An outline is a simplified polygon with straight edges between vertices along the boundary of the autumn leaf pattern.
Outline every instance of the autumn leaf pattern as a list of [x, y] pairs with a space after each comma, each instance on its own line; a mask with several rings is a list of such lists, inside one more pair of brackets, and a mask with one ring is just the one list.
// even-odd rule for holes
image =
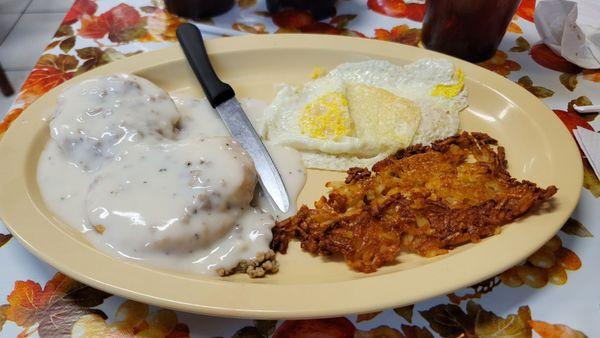
[[379, 326], [369, 330], [360, 330], [354, 333], [354, 338], [375, 338], [379, 337], [394, 338], [404, 338], [404, 335], [398, 330], [385, 325], [383, 326]]
[[71, 25], [61, 24], [58, 29], [54, 36], [53, 41], [46, 47], [46, 51], [50, 50], [58, 46], [63, 53], [68, 53], [75, 45], [76, 37], [72, 28]]
[[561, 229], [561, 231], [567, 234], [580, 237], [593, 237], [593, 234], [580, 222], [572, 218], [569, 218], [566, 223], [565, 223]]
[[86, 47], [77, 50], [77, 54], [80, 59], [84, 61], [82, 65], [77, 69], [77, 74], [83, 73], [94, 68], [108, 63], [110, 61], [105, 58], [106, 53], [101, 49], [97, 47]]
[[238, 0], [238, 6], [243, 9], [247, 9], [256, 5], [256, 0]]
[[414, 305], [409, 305], [401, 307], [395, 308], [392, 310], [398, 315], [406, 320], [407, 322], [412, 323]]
[[543, 338], [587, 338], [587, 336], [582, 332], [573, 329], [565, 325], [559, 324], [551, 324], [541, 321], [536, 321], [530, 320], [529, 324], [538, 335]]
[[432, 338], [434, 337], [430, 330], [424, 327], [415, 326], [403, 325], [402, 324], [401, 329], [404, 334], [405, 338]]
[[13, 121], [24, 111], [24, 108], [14, 108], [7, 112], [7, 113], [4, 118], [0, 123], [0, 133], [4, 133], [8, 128]]
[[517, 22], [513, 20], [513, 21], [510, 22], [507, 28], [507, 32], [515, 33], [518, 34], [522, 34], [523, 32], [522, 28], [520, 26]]
[[531, 329], [528, 322], [532, 318], [528, 307], [519, 308], [518, 313], [509, 315], [505, 318], [498, 316], [492, 312], [487, 311], [478, 304], [470, 300], [466, 306], [466, 312], [459, 306], [452, 304], [441, 304], [420, 312], [424, 319], [429, 323], [431, 328], [442, 337], [498, 337], [502, 336], [519, 337], [531, 337]]
[[8, 303], [4, 310], [5, 320], [13, 322], [23, 329], [22, 334], [28, 335], [36, 331], [41, 337], [65, 336], [69, 335], [75, 322], [85, 315], [91, 314], [106, 317], [101, 311], [92, 308], [101, 304], [110, 295], [106, 293], [92, 288], [71, 279], [58, 272], [53, 278], [46, 283], [44, 287], [33, 281], [17, 281], [12, 292], [7, 297]]
[[0, 247], [1, 247], [7, 243], [12, 237], [12, 235], [10, 234], [1, 234], [0, 232]]
[[585, 69], [587, 70], [583, 70], [583, 79], [594, 82], [600, 83], [600, 70], [589, 70]]
[[264, 24], [260, 23], [249, 25], [241, 23], [234, 23], [231, 27], [235, 30], [256, 34], [266, 34], [266, 28]]
[[425, 5], [416, 3], [408, 2], [401, 0], [368, 0], [367, 4], [370, 9], [381, 14], [398, 18], [408, 18], [408, 19], [421, 22], [423, 20], [425, 12]]
[[562, 240], [556, 235], [550, 240], [544, 246], [528, 257], [525, 263], [518, 265], [504, 272], [499, 276], [502, 283], [510, 287], [518, 287], [524, 285], [534, 288], [541, 288], [545, 286], [549, 283], [556, 285], [562, 285], [566, 283], [568, 279], [567, 271], [573, 271], [578, 270], [581, 266], [581, 261], [577, 254], [571, 250], [563, 246]]
[[[573, 130], [579, 127], [594, 131], [594, 128], [588, 123], [595, 119], [599, 113], [581, 114], [574, 110], [573, 105], [593, 105], [592, 101], [587, 96], [581, 96], [570, 101], [567, 105], [567, 110], [555, 109], [553, 111], [561, 120], [569, 132], [573, 135]], [[600, 181], [591, 167], [584, 153], [580, 151], [582, 157], [584, 168], [584, 178], [583, 187], [591, 192], [596, 198], [600, 198]]]
[[6, 314], [6, 312], [9, 306], [8, 304], [2, 304], [4, 305], [0, 305], [0, 333], [7, 319]]
[[75, 70], [79, 63], [78, 59], [72, 55], [62, 54], [57, 55], [53, 54], [43, 54], [40, 58], [22, 87], [18, 100], [26, 103], [30, 103], [51, 89], [72, 78], [75, 74]]
[[272, 338], [297, 338], [310, 337], [310, 335], [321, 337], [344, 338], [353, 338], [356, 331], [356, 329], [353, 323], [344, 317], [336, 317], [338, 318], [303, 320], [292, 320], [284, 321], [275, 331]]
[[515, 40], [516, 45], [509, 50], [512, 52], [522, 52], [530, 50], [530, 48], [531, 48], [529, 43], [524, 37], [520, 36]]
[[[6, 131], [12, 122], [34, 101], [46, 92], [77, 75], [112, 61], [138, 53], [134, 52], [123, 53], [114, 48], [105, 45], [106, 41], [120, 45], [135, 42], [149, 42], [176, 41], [175, 30], [182, 23], [187, 21], [169, 13], [159, 6], [143, 6], [138, 9], [132, 6], [122, 3], [115, 6], [102, 13], [98, 13], [98, 3], [94, 0], [76, 0], [60, 25], [46, 49], [46, 53], [42, 55], [23, 85], [17, 101], [22, 106], [11, 109], [0, 123], [0, 133]], [[78, 39], [91, 40], [98, 47], [90, 47], [76, 48], [78, 44]], [[72, 28], [77, 24], [81, 25], [78, 29]], [[59, 53], [53, 52], [58, 47]]]
[[400, 43], [414, 46], [418, 46], [421, 39], [421, 30], [416, 28], [411, 28], [405, 24], [393, 27], [391, 30], [381, 29], [376, 29], [374, 38], [378, 40], [388, 41]]
[[520, 86], [524, 88], [528, 91], [534, 95], [539, 98], [546, 98], [550, 97], [554, 95], [554, 91], [544, 87], [535, 85], [533, 83], [529, 76], [524, 76], [520, 78], [519, 78], [517, 82]]
[[277, 324], [277, 320], [255, 320], [253, 326], [247, 326], [243, 327], [234, 333], [233, 338], [266, 338], [271, 337], [275, 330]]
[[356, 15], [350, 14], [346, 14], [335, 16], [327, 21], [318, 21], [307, 11], [291, 9], [287, 9], [276, 13], [272, 16], [272, 22], [280, 28], [275, 33], [307, 33], [322, 34], [341, 35], [361, 37], [366, 37], [362, 33], [347, 28], [349, 23], [356, 18]]
[[162, 8], [154, 6], [146, 6], [141, 8], [143, 12], [148, 14], [146, 28], [148, 34], [144, 38], [148, 40], [157, 42], [164, 41], [177, 41], [176, 32], [177, 26], [188, 21], [170, 13]]
[[562, 73], [559, 77], [559, 79], [562, 85], [570, 91], [573, 92], [576, 87], [578, 82], [577, 80], [577, 76], [576, 74], [566, 73]]
[[544, 44], [537, 44], [530, 48], [530, 56], [535, 62], [541, 66], [558, 72], [569, 73], [575, 74], [580, 72], [581, 68], [553, 52], [549, 47]]
[[[402, 325], [398, 328], [384, 325], [364, 330], [357, 329], [351, 322], [342, 317], [328, 319], [306, 320], [291, 320], [285, 321], [275, 330], [273, 338], [290, 337], [317, 337], [392, 338], [434, 338], [433, 332], [442, 337], [449, 337], [492, 338], [499, 337], [530, 338], [533, 331], [544, 337], [564, 337], [559, 335], [551, 336], [551, 331], [555, 334], [562, 332], [569, 334], [575, 334], [579, 332], [564, 325], [547, 323], [533, 320], [530, 308], [526, 306], [519, 307], [517, 311], [504, 317], [485, 309], [479, 304], [473, 301], [468, 301], [464, 307], [454, 304], [439, 304], [432, 307], [418, 312], [421, 317], [428, 323], [429, 327], [422, 327], [410, 325]], [[236, 333], [233, 337], [266, 337], [254, 327], [245, 327]], [[586, 337], [574, 335], [565, 337]]]
[[415, 326], [402, 325], [401, 330], [390, 327], [386, 325], [382, 325], [368, 330], [357, 330], [355, 333], [354, 338], [434, 338], [433, 334], [426, 328]]
[[[560, 285], [568, 282], [568, 275], [581, 267], [582, 263], [575, 252], [563, 246], [561, 237], [555, 236], [523, 263], [499, 275], [462, 290], [461, 295], [449, 294], [450, 304], [439, 304], [428, 309], [412, 305], [394, 309], [389, 312], [399, 320], [398, 325], [373, 327], [365, 330], [357, 329], [355, 324], [346, 318], [287, 321], [257, 321], [238, 330], [233, 337], [306, 337], [317, 333], [327, 337], [389, 337], [430, 338], [434, 333], [443, 337], [461, 336], [466, 337], [531, 337], [533, 331], [542, 337], [585, 337], [584, 333], [562, 324], [553, 324], [533, 319], [528, 306], [523, 306], [516, 312], [503, 317], [485, 309], [472, 300], [492, 292], [498, 286], [539, 288], [549, 284]], [[23, 86], [15, 108], [8, 112], [0, 125], [1, 135], [26, 107], [50, 89], [84, 72], [142, 51], [122, 46], [154, 42], [176, 42], [175, 29], [186, 20], [169, 13], [158, 0], [149, 0], [142, 6], [116, 1], [109, 6], [99, 6], [101, 0], [76, 0]], [[125, 300], [110, 318], [97, 308], [110, 295], [84, 285], [58, 273], [43, 286], [35, 281], [17, 281], [5, 304], [0, 306], [0, 331], [8, 321], [22, 328], [21, 335], [96, 337], [100, 336], [189, 337], [190, 333], [187, 325], [179, 321], [175, 312], [161, 309], [152, 310], [145, 304]], [[354, 36], [419, 46], [421, 33], [420, 24], [425, 14], [425, 5], [403, 0], [369, 0], [365, 3], [372, 15], [398, 18], [392, 25], [372, 27], [363, 32], [355, 29], [363, 13], [341, 12], [330, 18], [318, 21], [305, 11], [286, 10], [272, 16], [267, 12], [260, 12], [257, 0], [236, 0], [237, 6], [245, 12], [251, 12], [264, 19], [266, 23], [241, 21], [231, 25], [233, 29], [256, 34], [274, 32], [267, 23], [270, 19], [279, 33], [317, 33]], [[523, 0], [507, 30], [515, 45], [506, 52], [498, 50], [492, 59], [478, 64], [505, 77], [519, 71], [517, 83], [540, 98], [552, 97], [559, 90], [577, 93], [578, 86], [600, 83], [600, 70], [583, 69], [558, 55], [543, 44], [530, 45], [526, 29], [534, 19], [535, 0]], [[570, 130], [579, 126], [593, 130], [591, 123], [598, 114], [579, 114], [572, 109], [573, 104], [592, 104], [588, 97], [580, 96], [554, 112]], [[575, 236], [587, 241], [594, 236], [593, 229], [572, 218], [563, 225], [561, 236]], [[540, 82], [526, 66], [519, 63], [528, 54], [541, 71], [553, 73], [560, 88], [546, 88], [547, 82]], [[600, 182], [584, 157], [584, 187], [600, 198]], [[355, 323], [367, 323], [381, 316], [381, 311], [356, 316]], [[0, 248], [12, 238], [11, 234], [0, 234]], [[421, 323], [424, 318], [427, 327], [399, 323]], [[212, 19], [206, 18], [203, 23], [215, 24]]]
[[150, 311], [149, 305], [128, 300], [122, 303], [117, 310], [112, 323], [108, 323], [105, 316], [93, 313], [82, 316], [74, 323], [70, 332], [72, 336], [85, 338], [104, 337], [155, 337], [182, 338], [191, 336], [187, 325], [179, 322], [176, 313], [171, 310], [162, 309], [154, 311]]
[[472, 299], [476, 299], [480, 298], [485, 294], [489, 293], [502, 281], [496, 276], [485, 280], [468, 287], [469, 291], [466, 293], [460, 296], [455, 293], [448, 294], [447, 296], [450, 301], [455, 304], [459, 304], [464, 301]]
[[95, 0], [76, 0], [70, 9], [67, 13], [63, 20], [63, 25], [70, 25], [81, 19], [85, 15], [92, 15], [97, 11], [98, 6]]
[[583, 184], [584, 188], [590, 191], [595, 198], [600, 198], [600, 181], [594, 172], [591, 166], [587, 160], [584, 160], [584, 180]]
[[534, 11], [536, 3], [536, 0], [522, 0], [517, 10], [516, 15], [530, 22], [534, 22]]
[[521, 68], [520, 64], [512, 60], [508, 59], [508, 55], [504, 52], [500, 50], [497, 50], [494, 56], [488, 60], [477, 64], [480, 66], [497, 73], [503, 76], [508, 76], [511, 72], [520, 70]]
[[362, 321], [367, 321], [371, 320], [380, 314], [383, 311], [379, 311], [375, 312], [362, 314], [357, 315], [356, 320], [357, 323], [364, 322]]

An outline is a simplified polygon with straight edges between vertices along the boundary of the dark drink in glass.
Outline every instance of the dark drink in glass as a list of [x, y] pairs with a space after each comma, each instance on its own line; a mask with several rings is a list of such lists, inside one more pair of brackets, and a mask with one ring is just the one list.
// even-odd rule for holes
[[286, 9], [293, 9], [309, 11], [316, 20], [320, 20], [335, 15], [335, 8], [336, 0], [267, 0], [267, 7], [270, 13], [273, 14]]
[[503, 37], [510, 22], [521, 0], [428, 0], [422, 30], [422, 41], [426, 48], [461, 58], [468, 61], [475, 62], [483, 61], [492, 57]]
[[222, 14], [226, 12], [232, 8], [236, 0], [165, 0], [165, 6], [168, 11], [181, 17], [196, 19], [201, 19]]

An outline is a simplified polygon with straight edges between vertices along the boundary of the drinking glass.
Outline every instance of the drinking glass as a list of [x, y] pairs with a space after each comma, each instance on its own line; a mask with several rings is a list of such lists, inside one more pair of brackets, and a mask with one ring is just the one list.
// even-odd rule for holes
[[165, 6], [168, 11], [182, 17], [194, 19], [200, 19], [218, 15], [226, 12], [233, 7], [235, 0], [165, 0]]
[[510, 22], [518, 7], [520, 0], [428, 0], [422, 30], [422, 41], [426, 48], [454, 56], [472, 62], [478, 62], [486, 60], [492, 57], [503, 37]]

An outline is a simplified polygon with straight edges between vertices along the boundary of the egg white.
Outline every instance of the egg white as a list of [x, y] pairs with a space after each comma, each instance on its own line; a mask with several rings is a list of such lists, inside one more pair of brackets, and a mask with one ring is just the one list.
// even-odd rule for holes
[[421, 111], [418, 127], [410, 133], [411, 144], [429, 144], [436, 140], [457, 134], [459, 126], [459, 112], [468, 105], [468, 93], [464, 88], [453, 97], [431, 95], [437, 85], [453, 85], [457, 83], [455, 67], [451, 62], [443, 59], [421, 59], [405, 66], [398, 66], [384, 60], [371, 60], [362, 62], [341, 64], [324, 76], [307, 83], [302, 87], [287, 85], [282, 86], [270, 106], [266, 109], [264, 121], [260, 130], [263, 137], [271, 142], [292, 147], [300, 151], [306, 166], [312, 168], [335, 170], [345, 170], [354, 166], [369, 167], [405, 145], [390, 146], [383, 148], [381, 144], [354, 136], [344, 136], [335, 140], [314, 138], [302, 133], [299, 120], [306, 105], [329, 93], [340, 92], [344, 93], [344, 88], [349, 84], [361, 84], [383, 89], [399, 97], [412, 101]]

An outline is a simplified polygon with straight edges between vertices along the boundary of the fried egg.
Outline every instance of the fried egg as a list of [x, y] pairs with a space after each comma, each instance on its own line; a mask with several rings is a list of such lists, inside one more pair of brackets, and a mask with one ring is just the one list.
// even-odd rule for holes
[[292, 147], [300, 151], [306, 167], [319, 169], [344, 170], [353, 166], [370, 166], [395, 151], [416, 143], [429, 144], [435, 140], [456, 134], [459, 126], [459, 111], [467, 106], [467, 92], [464, 86], [464, 75], [460, 69], [456, 69], [451, 62], [441, 59], [422, 59], [402, 67], [383, 60], [371, 60], [363, 62], [342, 64], [325, 74], [322, 70], [302, 87], [286, 84], [282, 85], [271, 105], [267, 108], [259, 130], [263, 137], [270, 142]]

